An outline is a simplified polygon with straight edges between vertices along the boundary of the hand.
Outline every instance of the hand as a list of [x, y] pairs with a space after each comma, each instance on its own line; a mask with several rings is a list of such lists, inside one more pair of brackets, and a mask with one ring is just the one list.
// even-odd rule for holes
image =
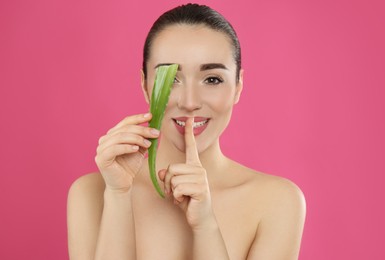
[[172, 198], [177, 205], [185, 212], [188, 223], [193, 229], [197, 229], [205, 225], [214, 216], [211, 203], [211, 199], [206, 170], [203, 168], [199, 158], [193, 131], [193, 118], [188, 118], [185, 125], [185, 136], [186, 162], [185, 164], [172, 164], [166, 169], [159, 171], [159, 177], [164, 183], [165, 194], [169, 196], [172, 195]]
[[135, 177], [141, 168], [144, 160], [144, 155], [151, 144], [147, 138], [157, 138], [159, 135], [159, 131], [151, 128], [140, 125], [139, 124], [145, 123], [151, 120], [152, 116], [150, 113], [146, 113], [127, 117], [107, 132], [107, 134], [99, 139], [99, 145], [97, 149], [97, 154], [95, 158], [96, 163], [103, 177], [106, 184], [106, 188], [116, 191], [127, 191], [131, 190], [132, 184]]

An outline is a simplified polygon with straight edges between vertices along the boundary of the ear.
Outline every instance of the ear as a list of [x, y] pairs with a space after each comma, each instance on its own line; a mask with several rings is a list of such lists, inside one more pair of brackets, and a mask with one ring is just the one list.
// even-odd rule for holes
[[150, 97], [149, 99], [149, 94], [147, 86], [147, 79], [146, 81], [145, 76], [143, 71], [141, 68], [141, 87], [147, 104], [149, 104], [149, 103]]
[[240, 69], [239, 80], [236, 87], [236, 92], [234, 98], [234, 104], [237, 104], [239, 102], [240, 96], [242, 92], [243, 88], [243, 78], [244, 70], [242, 69]]

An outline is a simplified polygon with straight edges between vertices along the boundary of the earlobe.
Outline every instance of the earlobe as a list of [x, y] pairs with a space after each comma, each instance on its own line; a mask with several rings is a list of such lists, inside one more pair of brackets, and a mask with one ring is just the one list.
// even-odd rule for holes
[[146, 78], [144, 74], [143, 70], [141, 70], [141, 87], [147, 104], [149, 104], [149, 95], [147, 87], [147, 83]]
[[239, 102], [240, 96], [242, 92], [243, 88], [243, 77], [244, 71], [245, 70], [241, 69], [239, 75], [239, 80], [236, 87], [236, 92], [234, 98], [234, 104], [237, 104]]

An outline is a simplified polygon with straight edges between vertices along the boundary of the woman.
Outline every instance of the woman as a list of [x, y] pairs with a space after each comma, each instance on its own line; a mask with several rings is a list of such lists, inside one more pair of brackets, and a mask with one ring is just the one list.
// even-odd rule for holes
[[240, 49], [237, 37], [231, 25], [219, 14], [208, 7], [188, 4], [166, 12], [154, 23], [145, 42], [142, 75], [142, 86], [145, 99], [149, 102], [154, 81], [156, 67], [163, 64], [178, 63], [179, 67], [160, 131], [162, 136], [158, 152], [157, 162], [158, 176], [166, 195], [165, 200], [159, 197], [151, 182], [145, 153], [150, 145], [148, 139], [160, 137], [159, 132], [145, 125], [152, 117], [150, 113], [128, 116], [100, 138], [95, 159], [100, 172], [81, 177], [71, 187], [68, 200], [69, 251], [71, 259], [173, 259], [177, 260], [188, 259], [297, 259], [305, 216], [305, 207], [303, 195], [297, 186], [285, 179], [253, 171], [224, 156], [220, 149], [219, 137], [230, 121], [233, 105], [237, 103], [243, 88]]

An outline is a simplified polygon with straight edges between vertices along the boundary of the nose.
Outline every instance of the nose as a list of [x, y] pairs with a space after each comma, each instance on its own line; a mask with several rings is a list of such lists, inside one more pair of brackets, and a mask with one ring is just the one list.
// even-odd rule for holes
[[177, 105], [179, 109], [188, 111], [192, 111], [200, 109], [202, 107], [200, 95], [199, 91], [197, 88], [199, 87], [192, 85], [194, 84], [191, 84], [187, 85], [181, 86], [179, 93], [178, 101]]

